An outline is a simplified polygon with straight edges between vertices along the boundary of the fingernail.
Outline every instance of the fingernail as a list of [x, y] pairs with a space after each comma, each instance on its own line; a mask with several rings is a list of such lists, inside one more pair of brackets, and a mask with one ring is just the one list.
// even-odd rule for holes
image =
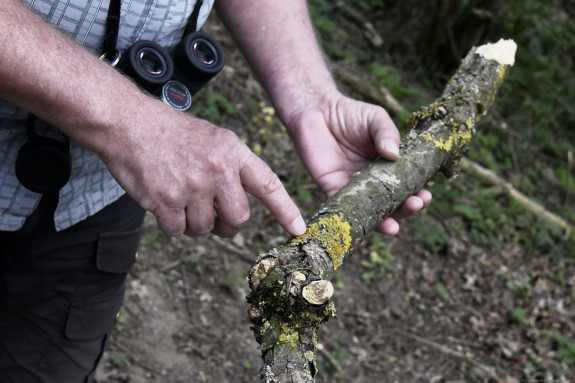
[[399, 156], [399, 147], [397, 143], [395, 141], [391, 140], [387, 140], [383, 141], [383, 151], [389, 155], [386, 156], [390, 159], [397, 159]]
[[292, 222], [290, 226], [291, 230], [290, 229], [291, 234], [295, 236], [299, 236], [305, 233], [306, 229], [306, 225], [305, 222], [301, 216], [300, 216], [295, 219]]

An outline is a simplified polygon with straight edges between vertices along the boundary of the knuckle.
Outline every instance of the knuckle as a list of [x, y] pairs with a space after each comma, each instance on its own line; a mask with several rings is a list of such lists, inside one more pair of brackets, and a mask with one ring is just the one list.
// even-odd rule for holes
[[274, 194], [278, 192], [283, 189], [283, 185], [278, 177], [275, 173], [271, 172], [267, 175], [266, 175], [264, 179], [263, 190], [266, 195], [269, 195]]
[[182, 187], [178, 183], [172, 182], [158, 183], [149, 187], [148, 193], [151, 204], [155, 205], [157, 210], [174, 210], [179, 209], [184, 206], [181, 201], [182, 199], [182, 192], [181, 194]]
[[236, 216], [230, 223], [231, 226], [238, 229], [242, 227], [249, 221], [250, 217], [250, 213], [248, 210], [248, 212], [241, 215]]
[[162, 216], [155, 215], [156, 217], [160, 231], [165, 235], [169, 237], [173, 237], [181, 235], [184, 232], [185, 228], [183, 225], [178, 225], [172, 222], [172, 220], [167, 220]]
[[213, 224], [211, 225], [190, 225], [186, 228], [185, 233], [188, 236], [193, 236], [191, 237], [205, 235], [209, 233], [214, 229], [214, 225]]
[[168, 237], [175, 237], [181, 235], [184, 231], [184, 230], [179, 228], [173, 227], [165, 227], [165, 225], [162, 229], [162, 226], [160, 229], [164, 235], [165, 235]]
[[210, 172], [215, 179], [222, 179], [218, 182], [230, 182], [228, 181], [232, 176], [232, 169], [229, 165], [228, 161], [224, 161], [218, 160], [220, 161], [211, 161], [210, 166]]
[[193, 236], [197, 236], [204, 235], [209, 233], [213, 230], [215, 225], [214, 218], [208, 211], [204, 212], [196, 212], [188, 211], [188, 216], [187, 227], [185, 231], [186, 235]]
[[232, 131], [228, 129], [219, 129], [218, 132], [221, 136], [222, 141], [223, 140], [230, 141], [235, 141], [239, 139], [236, 134]]

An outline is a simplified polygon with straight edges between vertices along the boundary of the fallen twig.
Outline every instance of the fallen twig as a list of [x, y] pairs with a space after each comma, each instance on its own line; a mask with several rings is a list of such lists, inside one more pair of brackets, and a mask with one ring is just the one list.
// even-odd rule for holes
[[364, 31], [364, 35], [371, 43], [374, 47], [379, 48], [383, 46], [384, 41], [371, 22], [364, 17], [364, 16], [353, 7], [347, 5], [340, 1], [339, 5], [340, 9], [350, 18], [354, 21], [358, 23], [363, 27]]
[[541, 205], [535, 202], [519, 191], [510, 183], [497, 176], [494, 172], [480, 165], [465, 158], [461, 158], [461, 169], [487, 182], [500, 187], [509, 197], [514, 199], [523, 207], [538, 217], [540, 217], [549, 222], [566, 231], [566, 236], [575, 235], [575, 227], [562, 218], [546, 209]]
[[405, 109], [393, 96], [386, 88], [382, 86], [378, 89], [363, 79], [360, 78], [349, 71], [341, 67], [335, 67], [334, 70], [335, 74], [339, 80], [345, 83], [361, 95], [385, 108], [391, 115], [400, 116], [405, 113]]
[[225, 240], [215, 236], [211, 236], [210, 239], [218, 245], [222, 247], [226, 250], [240, 257], [240, 259], [247, 262], [251, 264], [254, 262], [254, 254], [248, 250], [242, 249], [232, 244]]

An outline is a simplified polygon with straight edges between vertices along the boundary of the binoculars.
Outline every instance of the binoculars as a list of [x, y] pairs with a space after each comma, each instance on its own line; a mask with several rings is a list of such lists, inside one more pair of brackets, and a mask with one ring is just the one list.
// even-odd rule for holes
[[193, 96], [212, 78], [221, 71], [224, 65], [224, 53], [218, 42], [208, 34], [201, 32], [195, 32], [186, 35], [170, 52], [153, 41], [143, 40], [138, 41], [129, 47], [121, 56], [118, 62], [117, 67], [147, 91], [161, 99], [168, 104], [177, 109], [184, 111], [190, 108]]

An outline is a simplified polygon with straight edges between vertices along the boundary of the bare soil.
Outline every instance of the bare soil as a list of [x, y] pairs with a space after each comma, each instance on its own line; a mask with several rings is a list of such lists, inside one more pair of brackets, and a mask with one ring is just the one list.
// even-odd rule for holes
[[[560, 345], [556, 333], [573, 339], [575, 335], [574, 316], [575, 278], [572, 265], [560, 259], [551, 260], [543, 254], [537, 257], [517, 243], [502, 243], [499, 248], [487, 249], [474, 246], [464, 233], [451, 232], [450, 244], [434, 254], [426, 250], [418, 243], [407, 220], [397, 238], [383, 238], [392, 254], [393, 269], [367, 282], [361, 276], [367, 271], [362, 262], [372, 250], [367, 242], [344, 266], [338, 277], [334, 299], [338, 316], [321, 327], [319, 335], [322, 351], [318, 354], [319, 382], [571, 382], [575, 380], [575, 370], [566, 362], [575, 356], [575, 349]], [[209, 236], [167, 238], [158, 233], [154, 218], [148, 215], [139, 259], [129, 277], [124, 307], [97, 374], [97, 383], [257, 382], [261, 362], [258, 346], [250, 330], [245, 299], [248, 289], [245, 277], [259, 252], [268, 251], [288, 238], [270, 215], [257, 201], [252, 200], [252, 220], [234, 239], [224, 240]], [[314, 198], [300, 204], [308, 219], [323, 199], [289, 148], [289, 138], [284, 134], [246, 131], [257, 113], [250, 110], [247, 100], [267, 101], [226, 33], [214, 19], [207, 27], [222, 43], [227, 53], [227, 67], [210, 86], [211, 90], [225, 95], [237, 107], [237, 114], [220, 122], [222, 126], [234, 130], [252, 146], [262, 146], [262, 155], [288, 184], [295, 179], [298, 188], [307, 190]], [[560, 281], [551, 279], [560, 270], [564, 278]], [[443, 224], [441, 216], [433, 216], [436, 225]], [[196, 103], [206, 102], [198, 95]]]

